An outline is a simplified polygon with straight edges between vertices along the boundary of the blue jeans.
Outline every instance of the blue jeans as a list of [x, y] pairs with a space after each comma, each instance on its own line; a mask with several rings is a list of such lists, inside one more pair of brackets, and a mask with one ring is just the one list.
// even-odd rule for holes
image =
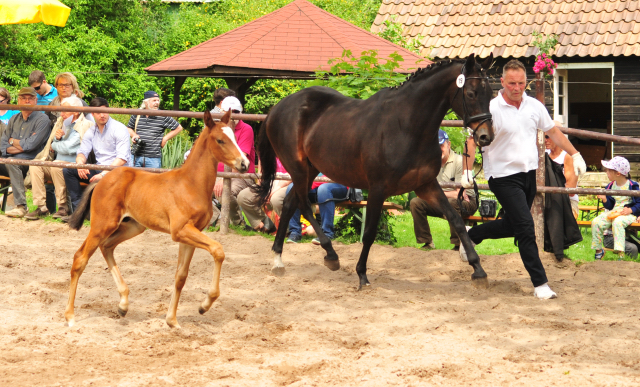
[[[336, 183], [325, 183], [316, 188], [309, 191], [315, 198], [317, 193], [317, 203], [320, 203], [319, 208], [321, 219], [321, 225], [323, 233], [330, 239], [334, 239], [334, 226], [335, 200], [328, 201], [326, 200], [336, 198], [341, 199], [346, 197], [348, 189], [344, 186]], [[300, 217], [300, 210], [297, 208], [289, 223], [289, 227], [292, 236], [301, 236], [302, 232]], [[294, 184], [290, 184], [287, 188], [287, 195], [292, 188]], [[316, 202], [315, 199], [311, 202]]]
[[135, 156], [134, 162], [134, 166], [137, 167], [143, 167], [143, 162], [145, 163], [144, 167], [149, 168], [161, 168], [161, 164], [162, 158], [153, 158], [141, 156]]

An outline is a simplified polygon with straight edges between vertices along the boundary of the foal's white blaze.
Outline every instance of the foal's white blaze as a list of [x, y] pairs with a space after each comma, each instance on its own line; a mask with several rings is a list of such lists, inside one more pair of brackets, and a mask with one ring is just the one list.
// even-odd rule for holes
[[223, 127], [222, 129], [224, 134], [229, 138], [236, 147], [238, 151], [241, 155], [243, 159], [247, 166], [249, 165], [249, 162], [244, 153], [239, 147], [237, 143], [235, 138], [234, 131], [229, 127]]

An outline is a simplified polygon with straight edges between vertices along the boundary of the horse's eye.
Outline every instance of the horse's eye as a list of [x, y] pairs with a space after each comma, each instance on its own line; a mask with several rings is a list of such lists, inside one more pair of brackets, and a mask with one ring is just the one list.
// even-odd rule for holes
[[224, 141], [219, 139], [216, 140], [218, 144], [223, 145], [224, 143]]
[[475, 91], [467, 91], [466, 94], [468, 98], [475, 98], [476, 94]]

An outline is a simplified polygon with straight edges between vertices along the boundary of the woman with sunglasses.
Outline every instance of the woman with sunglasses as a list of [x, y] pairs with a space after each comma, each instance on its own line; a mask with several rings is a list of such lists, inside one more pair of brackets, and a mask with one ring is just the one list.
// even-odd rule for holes
[[6, 126], [11, 117], [20, 112], [17, 110], [10, 110], [2, 109], [2, 105], [8, 105], [11, 101], [11, 97], [7, 89], [3, 87], [0, 87], [0, 122]]

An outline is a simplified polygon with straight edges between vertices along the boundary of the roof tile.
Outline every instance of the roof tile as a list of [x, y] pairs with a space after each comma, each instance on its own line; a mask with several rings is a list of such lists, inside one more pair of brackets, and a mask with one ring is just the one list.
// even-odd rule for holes
[[[404, 35], [415, 37], [418, 33], [425, 37], [422, 42], [425, 51], [438, 58], [461, 57], [468, 52], [508, 56], [531, 55], [530, 45], [532, 31], [540, 31], [546, 34], [554, 33], [560, 35], [560, 43], [554, 54], [558, 56], [619, 55], [640, 55], [640, 0], [442, 0], [382, 0], [382, 5], [371, 30], [375, 32], [379, 31], [383, 22], [394, 15], [398, 15], [398, 7], [411, 16], [399, 21], [403, 23]], [[436, 46], [430, 51], [429, 46]]]

